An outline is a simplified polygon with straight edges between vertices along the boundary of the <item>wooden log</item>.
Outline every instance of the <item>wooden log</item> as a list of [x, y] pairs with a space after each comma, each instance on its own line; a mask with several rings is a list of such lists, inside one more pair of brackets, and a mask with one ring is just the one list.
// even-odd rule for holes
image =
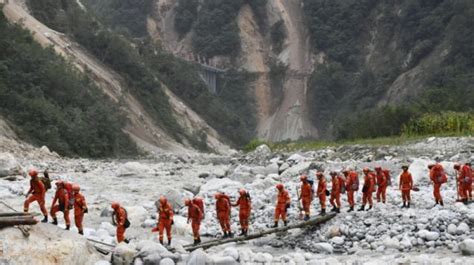
[[37, 224], [38, 221], [33, 218], [34, 217], [27, 216], [25, 217], [4, 217], [0, 218], [0, 227], [7, 227], [19, 225], [33, 225]]
[[283, 232], [294, 229], [315, 226], [328, 221], [337, 215], [334, 213], [330, 213], [323, 216], [319, 216], [311, 219], [307, 221], [295, 223], [296, 224], [291, 224], [285, 227], [272, 228], [267, 230], [257, 232], [246, 236], [242, 236], [233, 238], [219, 239], [207, 241], [197, 245], [189, 245], [183, 246], [184, 250], [191, 251], [201, 248], [205, 249], [216, 246], [229, 243], [246, 241], [262, 237], [268, 235], [276, 233]]

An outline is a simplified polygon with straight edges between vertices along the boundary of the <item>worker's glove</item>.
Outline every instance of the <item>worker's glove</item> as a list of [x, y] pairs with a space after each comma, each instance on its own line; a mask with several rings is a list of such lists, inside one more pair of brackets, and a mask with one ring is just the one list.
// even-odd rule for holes
[[171, 225], [174, 225], [174, 220], [171, 220]]
[[286, 209], [290, 208], [290, 203], [287, 203], [286, 205]]
[[152, 232], [158, 232], [159, 231], [158, 227], [154, 227], [152, 230]]
[[84, 208], [86, 209], [83, 209], [83, 213], [88, 213], [88, 208]]

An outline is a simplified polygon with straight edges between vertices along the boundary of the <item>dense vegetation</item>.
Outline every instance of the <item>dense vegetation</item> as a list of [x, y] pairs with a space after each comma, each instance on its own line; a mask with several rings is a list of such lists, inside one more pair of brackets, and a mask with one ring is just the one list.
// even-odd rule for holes
[[132, 155], [137, 153], [137, 148], [122, 130], [125, 124], [124, 117], [117, 107], [88, 79], [83, 75], [75, 71], [74, 67], [55, 54], [52, 49], [44, 49], [34, 41], [29, 32], [22, 30], [17, 26], [9, 25], [4, 16], [0, 13], [0, 68], [0, 113], [14, 124], [21, 136], [38, 145], [46, 145], [53, 150], [63, 155], [73, 156], [96, 157], [123, 155]]
[[[326, 137], [336, 136], [337, 139], [356, 139], [364, 137], [374, 137], [400, 135], [405, 124], [411, 119], [415, 119], [425, 113], [435, 113], [446, 111], [468, 112], [473, 110], [474, 90], [473, 64], [474, 32], [469, 26], [474, 22], [474, 2], [466, 0], [457, 1], [443, 0], [428, 1], [424, 0], [405, 1], [400, 3], [384, 3], [372, 0], [305, 0], [305, 10], [312, 38], [313, 49], [326, 52], [329, 62], [312, 75], [309, 90], [313, 123], [322, 130]], [[444, 43], [450, 49], [442, 65], [430, 65], [431, 69], [426, 70], [428, 77], [417, 97], [406, 100], [403, 105], [395, 107], [376, 107], [378, 103], [397, 76], [415, 66], [438, 46]], [[369, 33], [375, 26], [377, 30], [378, 41], [388, 47], [395, 42], [397, 46], [397, 52], [386, 51], [391, 63], [378, 67], [366, 65], [367, 47], [371, 39]]]
[[[84, 3], [89, 6], [93, 7], [97, 12], [101, 14], [100, 19], [110, 25], [116, 31], [125, 35], [133, 37], [142, 37], [147, 36], [147, 17], [152, 10], [154, 0], [103, 0], [99, 1], [91, 0], [85, 0]], [[31, 1], [31, 3], [36, 2], [42, 2], [40, 1]]]
[[190, 31], [198, 16], [198, 12], [199, 0], [179, 0], [176, 9], [176, 14], [174, 24], [176, 30], [181, 37]]

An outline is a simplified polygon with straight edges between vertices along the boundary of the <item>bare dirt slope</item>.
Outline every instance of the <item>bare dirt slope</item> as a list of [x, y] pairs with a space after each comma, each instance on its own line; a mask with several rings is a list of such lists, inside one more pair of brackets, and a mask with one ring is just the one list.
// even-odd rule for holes
[[[57, 53], [67, 58], [73, 62], [75, 66], [83, 72], [87, 70], [98, 85], [113, 101], [117, 102], [121, 101], [122, 107], [128, 118], [128, 124], [125, 130], [136, 142], [140, 147], [147, 151], [160, 151], [164, 150], [176, 152], [190, 152], [189, 146], [178, 143], [168, 135], [165, 131], [155, 124], [147, 112], [135, 98], [128, 92], [119, 75], [92, 56], [62, 33], [55, 31], [51, 29], [34, 18], [22, 7], [21, 3], [14, 0], [10, 0], [4, 7], [3, 11], [8, 19], [12, 22], [21, 24], [33, 33], [35, 40], [43, 46], [52, 46]], [[195, 113], [182, 102], [177, 99], [171, 92], [167, 92], [171, 99], [172, 106], [178, 121], [192, 134], [196, 130], [205, 130], [208, 134], [208, 139], [210, 147], [221, 152], [227, 150], [227, 146], [221, 143], [218, 139], [217, 133], [213, 130]], [[181, 116], [184, 112], [187, 115]]]

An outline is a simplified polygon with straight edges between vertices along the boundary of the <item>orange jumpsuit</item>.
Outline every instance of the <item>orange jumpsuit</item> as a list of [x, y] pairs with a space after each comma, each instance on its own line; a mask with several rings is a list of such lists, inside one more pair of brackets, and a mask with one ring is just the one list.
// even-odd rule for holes
[[402, 195], [402, 199], [404, 203], [406, 202], [410, 202], [411, 199], [410, 192], [413, 186], [413, 181], [411, 173], [410, 174], [407, 170], [405, 173], [405, 171], [400, 175], [399, 188], [401, 191]]
[[222, 194], [216, 201], [216, 207], [217, 217], [219, 221], [221, 228], [222, 229], [224, 233], [232, 231], [231, 230], [230, 219], [231, 209], [230, 198], [226, 195]]
[[436, 164], [430, 171], [430, 178], [433, 183], [433, 187], [434, 187], [433, 191], [433, 195], [435, 199], [436, 203], [441, 203], [441, 205], [443, 201], [442, 196], [440, 190], [441, 186], [443, 183], [442, 179], [445, 177], [444, 169], [443, 168], [440, 164]]
[[85, 197], [81, 194], [79, 193], [75, 193], [74, 198], [74, 218], [75, 224], [80, 234], [81, 233], [82, 235], [83, 228], [83, 224], [82, 226], [84, 214], [87, 208]]
[[201, 221], [203, 218], [203, 214], [199, 207], [195, 204], [191, 202], [188, 207], [188, 222], [191, 221], [191, 223], [194, 239], [197, 240], [200, 238], [200, 229]]
[[356, 193], [358, 188], [358, 173], [354, 171], [350, 171], [352, 172], [349, 172], [346, 182], [346, 189], [348, 200], [350, 207], [354, 207], [355, 206], [354, 193]]
[[[50, 213], [54, 220], [55, 218], [56, 220], [56, 213], [62, 210], [66, 225], [69, 226], [70, 224], [69, 209], [68, 205], [69, 201], [69, 195], [66, 189], [64, 188], [59, 188], [61, 189], [57, 189], [55, 195], [53, 199], [51, 211]], [[56, 201], [59, 201], [59, 204], [56, 205]]]
[[29, 208], [29, 206], [32, 202], [37, 201], [40, 207], [41, 211], [44, 216], [48, 216], [47, 210], [45, 206], [45, 196], [46, 190], [43, 183], [40, 181], [38, 177], [35, 177], [30, 180], [30, 188], [28, 192], [29, 193], [31, 193], [25, 201], [24, 204], [24, 212], [28, 212]]
[[377, 189], [376, 196], [377, 202], [383, 201], [381, 202], [385, 203], [386, 201], [386, 191], [388, 184], [388, 179], [386, 174], [381, 170], [376, 172], [376, 178], [378, 187]]
[[278, 192], [277, 203], [275, 210], [275, 217], [274, 215], [275, 222], [278, 222], [280, 218], [284, 221], [286, 221], [287, 213], [287, 206], [291, 201], [289, 194], [287, 190], [283, 189], [283, 190]]
[[323, 176], [318, 182], [317, 193], [318, 199], [319, 197], [321, 209], [325, 209], [326, 207], [326, 194], [327, 184], [325, 179]]
[[174, 214], [173, 209], [170, 203], [166, 202], [164, 206], [160, 204], [159, 213], [158, 226], [159, 236], [159, 240], [163, 242], [164, 232], [166, 229], [167, 238], [170, 242], [172, 238], [171, 233], [171, 228]]
[[115, 220], [117, 228], [116, 231], [117, 242], [119, 243], [125, 240], [125, 229], [126, 231], [125, 225], [125, 221], [127, 218], [127, 214], [124, 208], [122, 207], [119, 208], [119, 209], [114, 212], [115, 216]]
[[471, 167], [467, 165], [464, 165], [461, 170], [458, 179], [458, 181], [460, 185], [460, 191], [461, 199], [467, 200], [468, 199], [473, 199], [471, 198], [472, 184], [472, 175], [473, 173]]
[[73, 184], [69, 182], [65, 182], [64, 185], [64, 187], [68, 194], [68, 203], [66, 208], [71, 209], [73, 209], [74, 203], [74, 197], [73, 190], [72, 188]]
[[241, 195], [235, 205], [235, 206], [239, 205], [239, 220], [242, 230], [248, 230], [249, 224], [249, 220], [251, 212], [251, 202], [249, 198], [245, 195], [243, 196]]
[[363, 193], [362, 203], [364, 207], [368, 202], [371, 207], [373, 205], [372, 194], [375, 190], [375, 182], [376, 182], [375, 178], [376, 178], [374, 174], [373, 173], [369, 173], [364, 176], [364, 187], [367, 187], [367, 191]]
[[301, 198], [303, 209], [306, 215], [309, 216], [310, 214], [310, 206], [313, 199], [314, 194], [312, 188], [311, 184], [309, 182], [305, 181], [303, 183], [301, 187]]
[[341, 190], [341, 186], [344, 185], [344, 180], [339, 176], [337, 176], [332, 178], [332, 188], [331, 192], [330, 203], [333, 207], [340, 208], [341, 206], [340, 198]]

